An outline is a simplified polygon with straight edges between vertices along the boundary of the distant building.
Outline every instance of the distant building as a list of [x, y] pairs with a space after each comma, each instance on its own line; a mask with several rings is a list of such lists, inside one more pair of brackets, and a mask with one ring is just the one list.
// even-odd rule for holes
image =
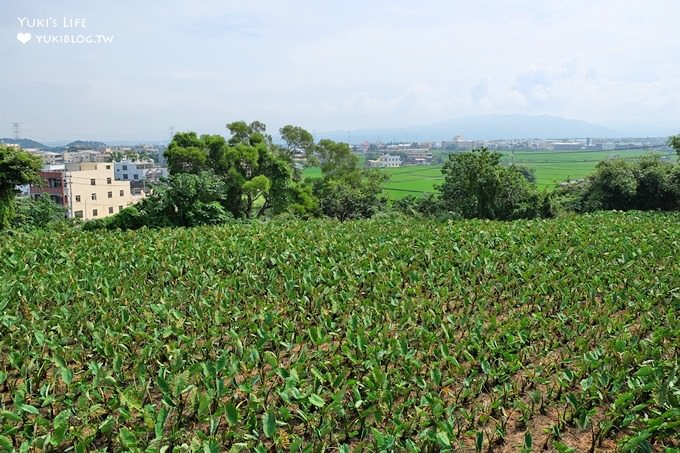
[[378, 159], [374, 160], [368, 160], [368, 166], [372, 168], [389, 168], [400, 167], [402, 163], [400, 156], [396, 156], [388, 154], [381, 154]]
[[156, 165], [154, 161], [150, 159], [144, 160], [131, 160], [125, 159], [118, 162], [114, 162], [115, 179], [119, 181], [126, 181], [139, 182], [143, 181], [148, 182], [156, 182], [168, 176], [168, 169], [165, 167], [160, 167]]
[[115, 181], [112, 163], [81, 163], [47, 166], [41, 173], [43, 185], [31, 185], [30, 192], [31, 196], [36, 198], [44, 193], [49, 195], [54, 202], [66, 208], [68, 218], [79, 218], [88, 220], [106, 217], [116, 213], [140, 200], [144, 195], [132, 196], [130, 182]]
[[580, 150], [584, 148], [583, 144], [576, 142], [553, 142], [552, 145], [553, 150], [557, 151], [561, 151]]

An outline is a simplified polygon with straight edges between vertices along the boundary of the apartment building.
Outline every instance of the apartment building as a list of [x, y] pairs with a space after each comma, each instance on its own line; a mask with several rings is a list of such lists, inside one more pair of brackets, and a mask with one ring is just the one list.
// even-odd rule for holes
[[67, 211], [68, 218], [80, 218], [86, 220], [101, 218], [114, 214], [142, 199], [144, 194], [137, 196], [132, 195], [129, 181], [115, 181], [113, 163], [81, 163], [49, 166], [40, 173], [44, 182], [41, 186], [31, 185], [31, 196], [36, 197], [46, 192], [53, 201], [65, 207]]
[[157, 166], [154, 161], [150, 159], [144, 160], [131, 160], [125, 159], [118, 162], [114, 162], [115, 179], [121, 181], [139, 181], [156, 182], [161, 178], [168, 177], [168, 168]]

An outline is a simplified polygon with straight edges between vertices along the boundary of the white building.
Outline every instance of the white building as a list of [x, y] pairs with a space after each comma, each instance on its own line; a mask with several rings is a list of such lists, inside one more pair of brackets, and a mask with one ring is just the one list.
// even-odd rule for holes
[[388, 154], [381, 154], [378, 159], [374, 160], [368, 160], [368, 166], [372, 168], [387, 168], [400, 167], [402, 163], [400, 156], [396, 156]]
[[135, 181], [157, 182], [160, 178], [164, 178], [168, 176], [168, 168], [156, 166], [155, 162], [151, 159], [145, 160], [131, 160], [125, 159], [119, 162], [114, 162], [114, 168], [115, 180], [137, 182]]

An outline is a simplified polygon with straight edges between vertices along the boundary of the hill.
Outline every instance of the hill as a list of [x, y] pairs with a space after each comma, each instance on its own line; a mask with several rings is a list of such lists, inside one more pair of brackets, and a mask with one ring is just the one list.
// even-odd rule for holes
[[[544, 115], [482, 115], [462, 117], [448, 121], [404, 128], [366, 129], [351, 131], [349, 140], [353, 143], [360, 143], [364, 141], [374, 142], [379, 141], [385, 142], [396, 141], [450, 141], [457, 135], [463, 135], [466, 139], [483, 140], [522, 138], [554, 138], [617, 137], [623, 135], [619, 132], [609, 128], [584, 121]], [[348, 137], [347, 131], [335, 131], [316, 134], [318, 138], [327, 138], [338, 141], [347, 141]]]
[[23, 149], [29, 149], [33, 148], [43, 150], [50, 150], [50, 147], [39, 142], [30, 139], [22, 138], [24, 139], [4, 138], [0, 138], [0, 143], [5, 144], [17, 144]]
[[77, 150], [102, 149], [107, 147], [107, 143], [96, 141], [90, 141], [76, 140], [65, 145], [64, 148], [68, 149]]
[[20, 234], [0, 243], [0, 397], [3, 401], [1, 446], [64, 450], [156, 451], [187, 444], [195, 451], [260, 450], [425, 451], [509, 451], [553, 449], [655, 451], [678, 446], [679, 357], [680, 263], [677, 258], [680, 214], [611, 212], [541, 221], [440, 223], [387, 218], [343, 223], [325, 220], [253, 222], [212, 227], [93, 233], [74, 230]]

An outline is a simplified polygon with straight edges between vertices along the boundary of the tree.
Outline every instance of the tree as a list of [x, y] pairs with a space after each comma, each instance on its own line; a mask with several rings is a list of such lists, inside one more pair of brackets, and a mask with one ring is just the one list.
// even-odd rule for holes
[[383, 193], [383, 184], [389, 179], [386, 174], [375, 170], [360, 170], [358, 160], [347, 144], [334, 142], [330, 140], [321, 140], [316, 147], [316, 152], [320, 161], [323, 178], [312, 180], [313, 193], [319, 201], [319, 207], [324, 215], [342, 220], [357, 218], [368, 218], [386, 207], [387, 199]]
[[16, 186], [26, 184], [37, 182], [40, 180], [40, 171], [42, 167], [42, 160], [38, 157], [16, 148], [0, 145], [0, 230], [10, 227], [12, 219], [14, 215], [14, 201], [16, 193]]
[[506, 220], [537, 216], [542, 209], [541, 197], [516, 167], [504, 167], [500, 164], [501, 154], [491, 152], [485, 147], [468, 152], [452, 154], [442, 168], [445, 179], [444, 184], [437, 188], [447, 211], [457, 212], [465, 218], [477, 218]]
[[186, 173], [197, 174], [207, 169], [208, 155], [206, 148], [206, 144], [204, 138], [199, 138], [195, 132], [178, 132], [173, 138], [164, 154], [167, 159], [169, 174]]
[[313, 136], [306, 130], [298, 126], [286, 125], [279, 130], [282, 140], [285, 142], [286, 146], [283, 150], [282, 155], [288, 160], [292, 162], [296, 156], [301, 158], [310, 159], [313, 155], [315, 146]]
[[53, 201], [50, 198], [47, 194], [41, 194], [41, 197], [21, 199], [15, 204], [15, 215], [12, 221], [12, 228], [28, 230], [45, 228], [52, 224], [59, 222], [64, 221], [66, 217], [66, 209]]
[[293, 176], [292, 162], [288, 160], [274, 147], [263, 123], [255, 120], [249, 124], [242, 120], [226, 124], [231, 136], [228, 140], [219, 135], [203, 135], [199, 137], [195, 132], [176, 133], [166, 153], [171, 175], [184, 174], [200, 175], [207, 171], [222, 180], [220, 205], [234, 217], [239, 218], [264, 215], [270, 212], [274, 214], [285, 212], [290, 204], [295, 203], [296, 193], [292, 188]]
[[351, 179], [335, 177], [331, 177], [318, 181], [314, 191], [319, 200], [320, 209], [324, 215], [335, 218], [341, 221], [360, 218], [369, 218], [385, 208], [388, 198], [382, 194], [384, 184], [389, 177], [383, 173], [373, 170], [363, 172], [356, 178]]
[[680, 134], [676, 135], [674, 135], [669, 137], [667, 144], [672, 148], [675, 150], [678, 155], [679, 158], [680, 156]]
[[344, 143], [335, 142], [331, 140], [326, 139], [320, 140], [316, 148], [316, 152], [320, 161], [320, 167], [324, 177], [332, 178], [335, 177], [342, 177], [346, 178], [358, 175], [359, 163], [357, 156], [353, 154], [348, 144]]

